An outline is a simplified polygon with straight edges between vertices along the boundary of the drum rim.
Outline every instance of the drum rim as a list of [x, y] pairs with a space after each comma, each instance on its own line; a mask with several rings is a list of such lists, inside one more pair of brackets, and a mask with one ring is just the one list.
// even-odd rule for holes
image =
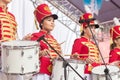
[[[119, 74], [120, 71], [116, 71], [118, 72], [114, 72], [108, 73], [112, 76], [113, 75]], [[92, 75], [94, 75], [105, 76], [105, 74], [98, 74], [92, 73]]]
[[32, 49], [38, 47], [39, 47], [39, 45], [35, 45], [27, 46], [7, 46], [3, 45], [2, 48], [9, 49], [15, 49], [13, 50], [18, 49], [23, 49], [21, 50], [28, 49]]
[[[3, 42], [1, 45], [1, 50], [2, 48], [13, 49], [29, 49], [37, 47], [40, 47], [38, 42], [34, 41], [26, 41], [18, 40], [15, 40], [11, 41]], [[24, 44], [25, 42], [27, 44]], [[22, 42], [23, 44], [21, 44]]]
[[[77, 63], [82, 64], [86, 64], [86, 61], [82, 60], [69, 59], [64, 59], [69, 63]], [[63, 60], [59, 58], [60, 59], [55, 59], [55, 61], [63, 61]]]
[[[12, 40], [14, 41], [9, 41], [1, 43], [1, 47], [4, 46], [13, 46], [11, 47], [18, 46], [24, 47], [31, 46], [39, 46], [39, 42], [35, 41], [28, 41], [16, 40]], [[22, 45], [19, 43], [21, 42], [25, 43], [26, 42], [28, 43], [25, 45], [26, 44]], [[20, 44], [21, 45], [16, 45], [16, 44]], [[10, 43], [11, 43], [11, 44], [10, 45]]]
[[[106, 65], [109, 66], [113, 66], [119, 69], [118, 70], [117, 72], [113, 72], [109, 73], [111, 75], [115, 75], [119, 73], [120, 71], [120, 70], [117, 66], [111, 65]], [[93, 72], [93, 70], [91, 72], [92, 72], [92, 76], [93, 75], [105, 76], [105, 74], [98, 74]], [[103, 66], [105, 65], [101, 65], [99, 66]], [[96, 67], [92, 68], [94, 69]], [[97, 67], [98, 67], [98, 66], [97, 65]]]

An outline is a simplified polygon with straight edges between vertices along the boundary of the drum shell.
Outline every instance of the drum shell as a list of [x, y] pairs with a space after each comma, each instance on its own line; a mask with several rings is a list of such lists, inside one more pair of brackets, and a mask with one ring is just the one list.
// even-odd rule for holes
[[[105, 65], [99, 65], [101, 66], [94, 67], [92, 70], [92, 80], [106, 80], [106, 77], [104, 72], [105, 68]], [[120, 71], [118, 67], [116, 66], [111, 65], [107, 65], [107, 67], [109, 71], [110, 77], [111, 75], [112, 80], [118, 80], [119, 75]]]
[[35, 73], [39, 71], [39, 46], [38, 42], [32, 41], [12, 41], [8, 42], [3, 42], [2, 45], [2, 57], [1, 55], [2, 59], [2, 71], [6, 73], [17, 74], [26, 74], [35, 72]]
[[[64, 72], [63, 61], [61, 60], [55, 60], [54, 62], [52, 76], [52, 80], [65, 80], [64, 75], [65, 77]], [[71, 59], [66, 59], [66, 61], [79, 73], [83, 78], [84, 76], [85, 62], [84, 61], [80, 61]], [[68, 65], [66, 68], [67, 76], [66, 75], [67, 80], [82, 80]]]

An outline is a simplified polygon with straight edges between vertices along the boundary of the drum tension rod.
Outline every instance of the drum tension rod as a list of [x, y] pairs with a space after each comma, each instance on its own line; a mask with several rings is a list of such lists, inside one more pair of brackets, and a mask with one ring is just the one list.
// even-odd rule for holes
[[24, 56], [24, 52], [22, 48], [21, 55], [22, 58]]

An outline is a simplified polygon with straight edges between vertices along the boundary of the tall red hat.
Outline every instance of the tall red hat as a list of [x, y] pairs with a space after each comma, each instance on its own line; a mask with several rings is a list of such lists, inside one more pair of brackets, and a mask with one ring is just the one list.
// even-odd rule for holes
[[[81, 16], [80, 17], [79, 24], [81, 20], [86, 20], [94, 18], [93, 17], [91, 13], [86, 13]], [[97, 24], [95, 24], [94, 20], [91, 20], [89, 24], [90, 25], [95, 26], [95, 28], [98, 28], [100, 26]], [[86, 28], [88, 26], [87, 22], [84, 22], [80, 24], [83, 26], [81, 27]]]
[[35, 9], [34, 13], [36, 18], [39, 24], [40, 23], [41, 23], [42, 20], [47, 17], [51, 16], [55, 19], [59, 18], [58, 17], [56, 14], [52, 14], [47, 4], [41, 4]]
[[110, 35], [112, 38], [114, 40], [119, 37], [120, 37], [120, 25], [119, 25], [112, 27], [110, 30]]

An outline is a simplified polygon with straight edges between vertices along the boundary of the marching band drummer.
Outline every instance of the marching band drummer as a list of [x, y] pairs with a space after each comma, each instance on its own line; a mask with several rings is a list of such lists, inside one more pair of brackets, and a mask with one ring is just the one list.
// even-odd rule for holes
[[[41, 36], [45, 35], [45, 37], [44, 37], [47, 41], [57, 52], [61, 54], [61, 49], [60, 45], [56, 40], [51, 34], [51, 32], [54, 28], [55, 27], [54, 23], [54, 19], [55, 20], [59, 17], [55, 14], [52, 14], [47, 4], [42, 4], [40, 5], [35, 9], [34, 14], [39, 24], [40, 29], [42, 29], [39, 32], [31, 34], [29, 34], [22, 39], [28, 40], [30, 39], [35, 41], [39, 39]], [[50, 77], [52, 73], [52, 64], [53, 66], [51, 59], [57, 58], [59, 56], [54, 52], [55, 51], [51, 49], [47, 43], [42, 40], [40, 42], [40, 59], [39, 57], [40, 63], [40, 69], [38, 74], [34, 75], [33, 80], [50, 80]]]
[[17, 23], [16, 23], [14, 15], [8, 11], [8, 7], [6, 6], [12, 1], [10, 0], [0, 0], [0, 44], [3, 42], [7, 41], [14, 40], [16, 39], [17, 25]]
[[[6, 6], [13, 0], [0, 0], [0, 44], [3, 42], [14, 40], [16, 40], [17, 36], [17, 24], [15, 18], [15, 16], [11, 13], [8, 11], [8, 7]], [[22, 78], [20, 76], [16, 75], [10, 75], [4, 74], [1, 70], [0, 75], [0, 80], [8, 80], [9, 77], [9, 80], [19, 80]]]
[[[99, 52], [98, 49], [94, 43], [92, 40], [91, 42], [92, 34], [90, 31], [89, 27], [90, 27], [94, 35], [95, 31], [95, 28], [98, 28], [99, 26], [95, 24], [94, 25], [94, 21], [90, 21], [90, 25], [93, 25], [88, 27], [88, 24], [86, 22], [82, 23], [82, 27], [83, 29], [81, 34], [81, 38], [76, 39], [74, 42], [72, 49], [72, 53], [71, 58], [74, 59], [86, 61], [87, 65], [86, 63], [84, 74], [85, 72], [85, 77], [87, 77], [87, 80], [92, 80], [91, 72], [92, 68], [98, 65], [99, 65], [99, 58], [100, 60], [99, 56]], [[93, 18], [92, 14], [90, 13], [87, 13], [83, 14], [80, 18], [80, 20], [87, 20]]]
[[114, 65], [120, 68], [120, 25], [117, 25], [113, 27], [110, 29], [110, 35], [113, 41], [113, 42], [110, 47], [110, 53], [109, 56], [110, 54], [109, 63], [112, 65]]

